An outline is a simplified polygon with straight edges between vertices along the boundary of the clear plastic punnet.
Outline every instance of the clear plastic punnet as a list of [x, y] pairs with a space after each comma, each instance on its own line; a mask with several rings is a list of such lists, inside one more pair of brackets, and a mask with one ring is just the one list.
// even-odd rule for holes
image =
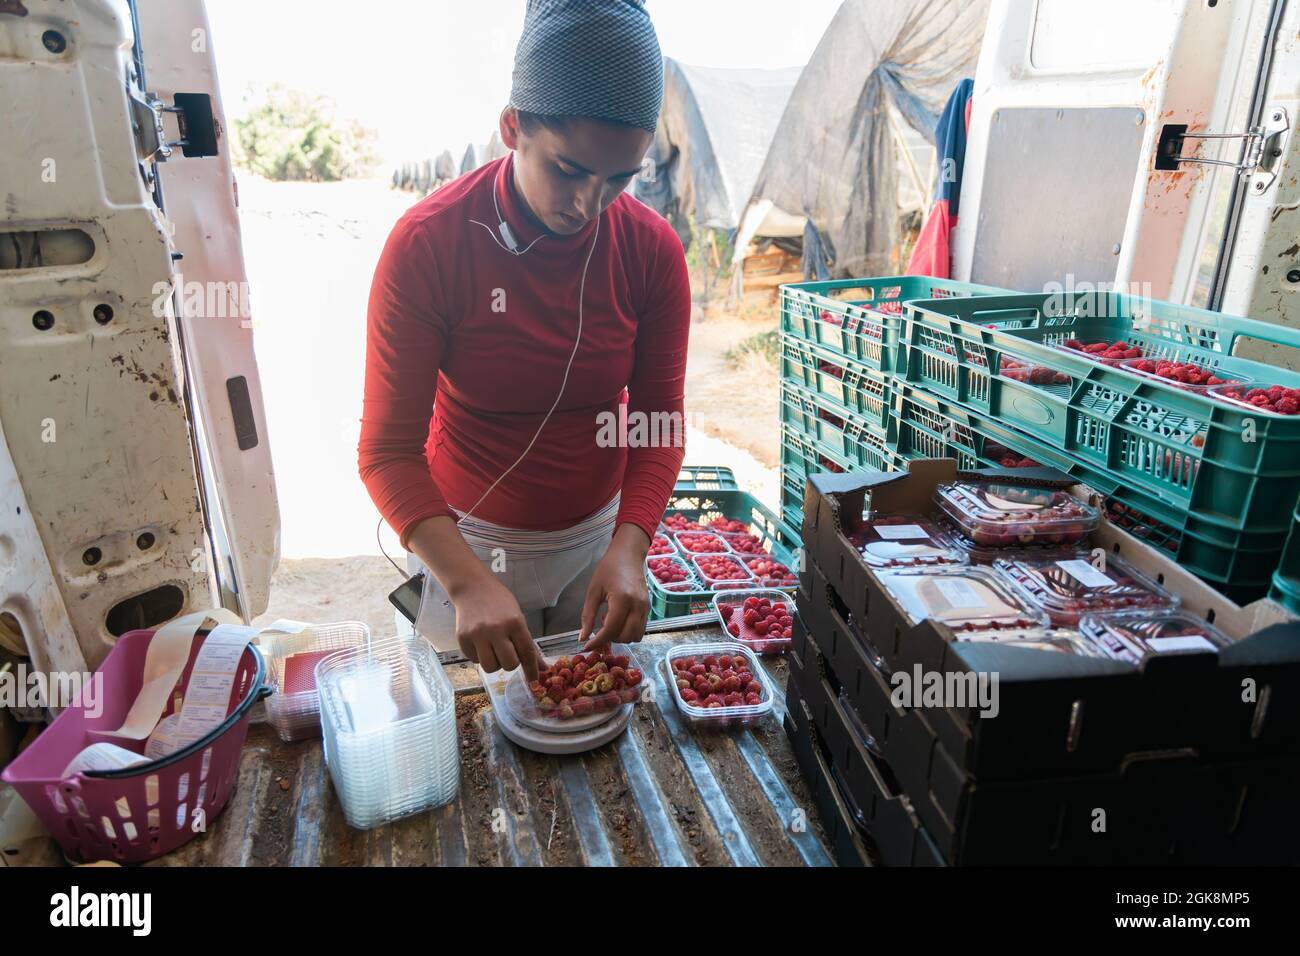
[[1012, 590], [1010, 585], [989, 569], [965, 566], [935, 567], [876, 572], [877, 579], [896, 599], [914, 623], [930, 620], [941, 623], [958, 632], [994, 630], [1019, 630], [1048, 625], [1047, 615], [1034, 608]]
[[1084, 614], [1102, 614], [1136, 609], [1171, 610], [1180, 602], [1177, 597], [1117, 556], [1107, 555], [1102, 567], [1094, 566], [1088, 553], [1080, 553], [1074, 557], [1058, 559], [1018, 558], [995, 561], [993, 568], [1006, 577], [1031, 605], [1044, 611], [1057, 626], [1076, 626]]
[[646, 566], [655, 579], [665, 590], [679, 592], [693, 591], [699, 589], [698, 579], [692, 567], [683, 558], [673, 555], [647, 556]]
[[691, 562], [697, 573], [709, 588], [713, 590], [756, 587], [756, 581], [746, 565], [738, 556], [729, 554], [722, 555], [706, 554], [692, 556]]
[[680, 645], [668, 650], [663, 662], [666, 682], [676, 704], [688, 721], [698, 729], [744, 727], [751, 725], [773, 711], [775, 693], [755, 653], [739, 641]]
[[1174, 653], [1216, 653], [1233, 642], [1228, 636], [1205, 620], [1185, 611], [1127, 611], [1108, 615], [1086, 615], [1080, 621], [1079, 630], [1087, 638], [1104, 647], [1110, 656], [1136, 664], [1148, 655]]
[[458, 795], [459, 763], [454, 692], [431, 644], [419, 635], [379, 642], [330, 655], [317, 665], [316, 681], [320, 696], [323, 752], [348, 824], [365, 829], [451, 802]]
[[740, 532], [725, 532], [717, 531], [716, 534], [726, 542], [731, 551], [740, 554], [765, 555], [769, 553], [760, 538], [748, 531]]
[[993, 642], [1014, 646], [1045, 650], [1085, 657], [1112, 657], [1101, 645], [1084, 636], [1077, 630], [1066, 628], [1033, 628], [1019, 631], [988, 631], [962, 635], [958, 640], [970, 642]]
[[642, 693], [643, 674], [634, 664], [626, 647], [613, 645], [606, 650], [562, 656], [549, 662], [536, 681], [526, 685], [526, 692], [515, 693], [514, 684], [523, 685], [522, 670], [511, 682], [506, 693], [513, 711], [534, 726], [538, 720], [568, 721], [597, 720], [601, 714], [638, 701]]
[[371, 634], [369, 626], [360, 622], [345, 622], [315, 625], [302, 625], [299, 630], [277, 629], [279, 622], [260, 634], [257, 642], [267, 661], [269, 682], [276, 690], [266, 703], [267, 719], [284, 741], [291, 741], [319, 737], [321, 733], [319, 698], [316, 683], [316, 665], [325, 657], [337, 651], [361, 647], [370, 643]]
[[1166, 385], [1203, 394], [1211, 387], [1222, 385], [1248, 386], [1253, 380], [1249, 376], [1217, 370], [1207, 365], [1189, 362], [1179, 362], [1164, 358], [1152, 358], [1143, 357], [1123, 360], [1119, 365], [1121, 369], [1137, 376], [1158, 381]]
[[753, 589], [718, 593], [713, 599], [713, 606], [722, 627], [734, 639], [760, 654], [780, 653], [791, 645], [793, 621], [797, 613], [795, 603], [788, 593], [773, 589]]
[[992, 546], [978, 544], [968, 537], [951, 522], [946, 514], [940, 513], [935, 516], [935, 523], [941, 533], [947, 536], [952, 548], [964, 555], [970, 564], [985, 566], [992, 565], [995, 560], [1020, 556], [1049, 558], [1056, 557], [1070, 557], [1079, 550], [1080, 544], [1066, 545], [1040, 544], [1034, 545]]
[[653, 538], [648, 553], [649, 556], [669, 555], [678, 555], [677, 549], [668, 536], [662, 533], [657, 533]]
[[700, 532], [681, 532], [674, 535], [677, 547], [684, 555], [729, 553], [730, 549], [727, 543], [720, 535], [710, 531]]
[[872, 513], [864, 516], [864, 523], [848, 535], [848, 539], [869, 566], [880, 568], [897, 568], [923, 566], [959, 565], [968, 563], [968, 557], [954, 545], [936, 524], [922, 515]]
[[1009, 547], [1032, 545], [1067, 545], [1081, 542], [1099, 523], [1099, 512], [1062, 490], [1001, 481], [959, 481], [940, 485], [935, 494], [935, 502], [963, 534], [980, 546]]
[[792, 587], [798, 585], [798, 576], [789, 566], [768, 555], [737, 555], [749, 570], [759, 586], [773, 588]]

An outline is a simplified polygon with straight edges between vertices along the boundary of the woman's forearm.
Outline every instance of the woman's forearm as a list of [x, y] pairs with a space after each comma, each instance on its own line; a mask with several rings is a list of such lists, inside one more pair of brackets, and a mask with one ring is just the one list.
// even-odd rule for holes
[[491, 572], [472, 550], [462, 536], [454, 519], [448, 516], [436, 516], [423, 520], [413, 529], [408, 538], [408, 547], [431, 571], [453, 601], [479, 583], [491, 578]]

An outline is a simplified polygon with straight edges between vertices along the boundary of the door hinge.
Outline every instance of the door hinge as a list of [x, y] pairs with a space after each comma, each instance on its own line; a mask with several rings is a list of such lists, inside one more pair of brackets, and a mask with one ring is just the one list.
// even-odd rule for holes
[[[1188, 132], [1186, 124], [1168, 124], [1163, 128], [1157, 150], [1156, 169], [1175, 170], [1182, 164], [1229, 167], [1237, 170], [1239, 175], [1251, 178], [1251, 192], [1262, 193], [1275, 180], [1280, 159], [1283, 155], [1286, 135], [1290, 130], [1288, 112], [1282, 106], [1267, 109], [1264, 123], [1245, 132], [1232, 133]], [[1183, 155], [1186, 140], [1242, 140], [1242, 158], [1237, 161]]]
[[[175, 93], [172, 105], [168, 105], [154, 94], [139, 90], [132, 85], [129, 90], [134, 127], [142, 161], [167, 161], [179, 147], [185, 158], [211, 157], [219, 154], [218, 132], [210, 95], [194, 93]], [[162, 120], [166, 113], [176, 114], [180, 139], [169, 140]]]

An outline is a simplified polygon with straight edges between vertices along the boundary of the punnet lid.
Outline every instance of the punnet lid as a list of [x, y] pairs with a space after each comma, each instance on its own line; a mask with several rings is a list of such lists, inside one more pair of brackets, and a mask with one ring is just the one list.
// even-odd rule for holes
[[869, 566], [884, 568], [965, 564], [969, 560], [929, 518], [914, 514], [886, 514], [874, 512], [864, 516], [864, 523], [847, 537]]
[[1047, 616], [1013, 592], [1009, 585], [988, 569], [963, 566], [877, 571], [879, 581], [903, 607], [914, 623], [929, 619], [946, 625], [956, 631], [975, 631], [993, 629], [1018, 629], [1047, 626]]
[[1107, 555], [1102, 567], [1095, 566], [1086, 552], [1070, 558], [1015, 558], [995, 561], [993, 568], [1013, 582], [1032, 605], [1046, 611], [1055, 623], [1076, 624], [1082, 615], [1108, 613], [1138, 608], [1155, 609], [1173, 609], [1180, 602], [1177, 597], [1117, 556]]
[[1226, 634], [1205, 620], [1185, 611], [1156, 611], [1138, 610], [1105, 615], [1084, 615], [1079, 624], [1080, 632], [1086, 637], [1105, 647], [1110, 656], [1136, 664], [1149, 654], [1184, 653], [1214, 653], [1232, 643]]
[[964, 534], [980, 545], [1008, 547], [1041, 544], [1072, 544], [1083, 540], [1099, 523], [1099, 512], [1062, 490], [1001, 481], [982, 482], [965, 480], [937, 486], [935, 501]]

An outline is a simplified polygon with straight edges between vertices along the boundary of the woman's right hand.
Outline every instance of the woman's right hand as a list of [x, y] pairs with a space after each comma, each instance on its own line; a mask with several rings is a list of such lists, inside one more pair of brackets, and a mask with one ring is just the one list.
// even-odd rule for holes
[[484, 671], [511, 670], [522, 665], [527, 681], [535, 681], [545, 664], [543, 657], [528, 629], [528, 625], [515, 597], [496, 577], [489, 572], [482, 576], [476, 575], [473, 581], [449, 594], [456, 611], [456, 637], [461, 651], [470, 660], [480, 664]]

